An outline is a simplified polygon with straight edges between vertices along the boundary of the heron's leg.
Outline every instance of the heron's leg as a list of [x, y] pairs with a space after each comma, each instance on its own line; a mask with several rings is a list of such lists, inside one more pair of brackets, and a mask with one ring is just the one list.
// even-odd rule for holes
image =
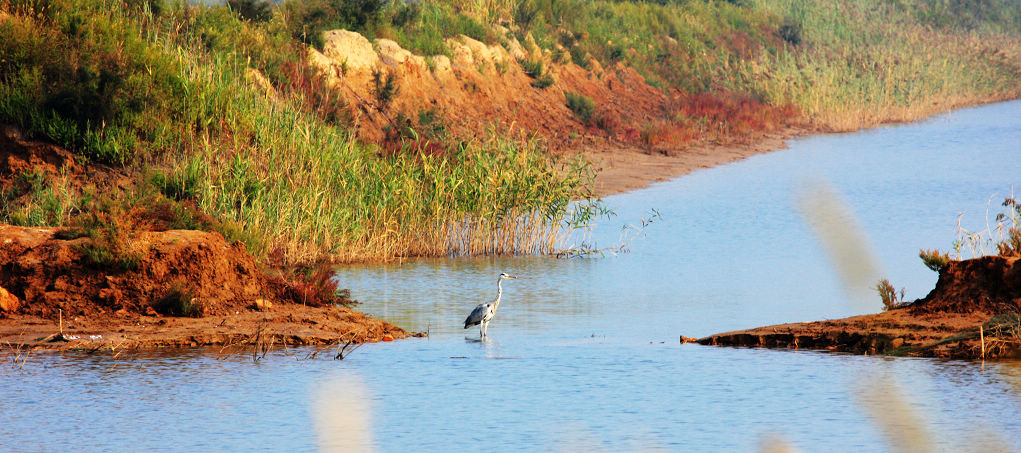
[[483, 321], [484, 322], [480, 322], [480, 340], [485, 338], [485, 322]]

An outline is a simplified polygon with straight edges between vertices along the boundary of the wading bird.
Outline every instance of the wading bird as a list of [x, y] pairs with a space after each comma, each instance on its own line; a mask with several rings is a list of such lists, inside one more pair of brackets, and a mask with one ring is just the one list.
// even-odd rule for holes
[[490, 303], [478, 304], [466, 319], [464, 325], [465, 330], [471, 325], [480, 325], [480, 334], [482, 340], [486, 339], [487, 331], [489, 323], [495, 315], [501, 299], [502, 293], [502, 288], [501, 284], [503, 279], [517, 279], [505, 273], [501, 273], [497, 281], [498, 291], [497, 295], [494, 301]]

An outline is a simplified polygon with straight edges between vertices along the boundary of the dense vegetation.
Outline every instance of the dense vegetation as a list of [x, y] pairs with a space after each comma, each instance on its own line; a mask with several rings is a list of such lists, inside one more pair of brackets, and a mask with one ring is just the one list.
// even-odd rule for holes
[[[139, 169], [136, 190], [109, 203], [109, 195], [77, 190], [60, 177], [47, 183], [29, 174], [19, 193], [4, 193], [4, 222], [59, 225], [76, 222], [68, 217], [90, 213], [115, 222], [134, 224], [154, 216], [146, 206], [169, 205], [162, 211], [181, 214], [189, 220], [165, 223], [163, 227], [205, 227], [246, 242], [252, 251], [276, 262], [291, 263], [325, 259], [362, 259], [423, 254], [544, 252], [553, 245], [572, 199], [584, 196], [585, 165], [559, 165], [533, 142], [512, 142], [493, 134], [489, 139], [445, 144], [441, 150], [382, 153], [376, 146], [353, 141], [342, 118], [343, 100], [331, 95], [304, 62], [301, 44], [270, 25], [255, 25], [223, 7], [168, 7], [147, 2], [127, 3], [99, 0], [4, 2], [5, 15], [0, 23], [0, 121], [17, 124], [28, 134], [59, 143], [90, 159]], [[249, 79], [248, 62], [264, 69], [282, 95], [268, 96]], [[193, 221], [203, 215], [186, 215], [189, 205], [213, 216], [213, 220]]]
[[[155, 0], [0, 0], [0, 122], [18, 125], [27, 135], [63, 145], [86, 160], [130, 168], [138, 181], [126, 194], [110, 194], [28, 174], [1, 196], [0, 221], [36, 225], [74, 225], [76, 216], [116, 220], [154, 218], [153, 206], [160, 206], [161, 226], [214, 229], [243, 242], [256, 254], [282, 264], [330, 259], [368, 259], [421, 254], [548, 252], [574, 199], [585, 196], [586, 166], [554, 161], [537, 141], [511, 141], [492, 131], [487, 138], [463, 141], [452, 138], [425, 147], [410, 142], [394, 153], [350, 137], [350, 106], [306, 63], [304, 46], [321, 46], [320, 32], [334, 28], [356, 29], [369, 37], [388, 37], [419, 54], [448, 54], [444, 39], [461, 33], [489, 43], [507, 43], [506, 27], [521, 43], [550, 51], [555, 62], [629, 64], [659, 88], [687, 93], [690, 100], [663, 128], [680, 127], [694, 117], [734, 124], [755, 121], [754, 101], [777, 107], [793, 106], [804, 118], [823, 129], [846, 130], [891, 120], [905, 120], [962, 104], [1014, 97], [1021, 93], [1021, 6], [1017, 0], [974, 0], [966, 4], [929, 0], [839, 2], [835, 0], [656, 1], [553, 0], [489, 1], [288, 0], [275, 6], [259, 0], [231, 0], [220, 6], [188, 6]], [[548, 62], [527, 61], [539, 83]], [[577, 95], [572, 104], [580, 117], [593, 109]], [[275, 93], [269, 96], [259, 74], [263, 74]]]

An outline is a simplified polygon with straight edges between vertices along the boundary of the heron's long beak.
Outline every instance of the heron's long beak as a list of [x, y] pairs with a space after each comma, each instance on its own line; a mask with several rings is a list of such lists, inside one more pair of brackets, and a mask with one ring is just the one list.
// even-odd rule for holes
[[513, 276], [508, 276], [505, 278], [512, 279], [516, 279], [519, 277]]

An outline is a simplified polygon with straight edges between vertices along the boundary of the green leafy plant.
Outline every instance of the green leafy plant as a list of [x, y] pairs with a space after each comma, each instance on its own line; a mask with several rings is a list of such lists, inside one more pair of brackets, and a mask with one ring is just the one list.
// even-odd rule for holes
[[540, 59], [523, 59], [518, 61], [519, 63], [525, 73], [529, 76], [533, 78], [537, 78], [541, 76], [545, 73], [545, 67], [543, 61]]

